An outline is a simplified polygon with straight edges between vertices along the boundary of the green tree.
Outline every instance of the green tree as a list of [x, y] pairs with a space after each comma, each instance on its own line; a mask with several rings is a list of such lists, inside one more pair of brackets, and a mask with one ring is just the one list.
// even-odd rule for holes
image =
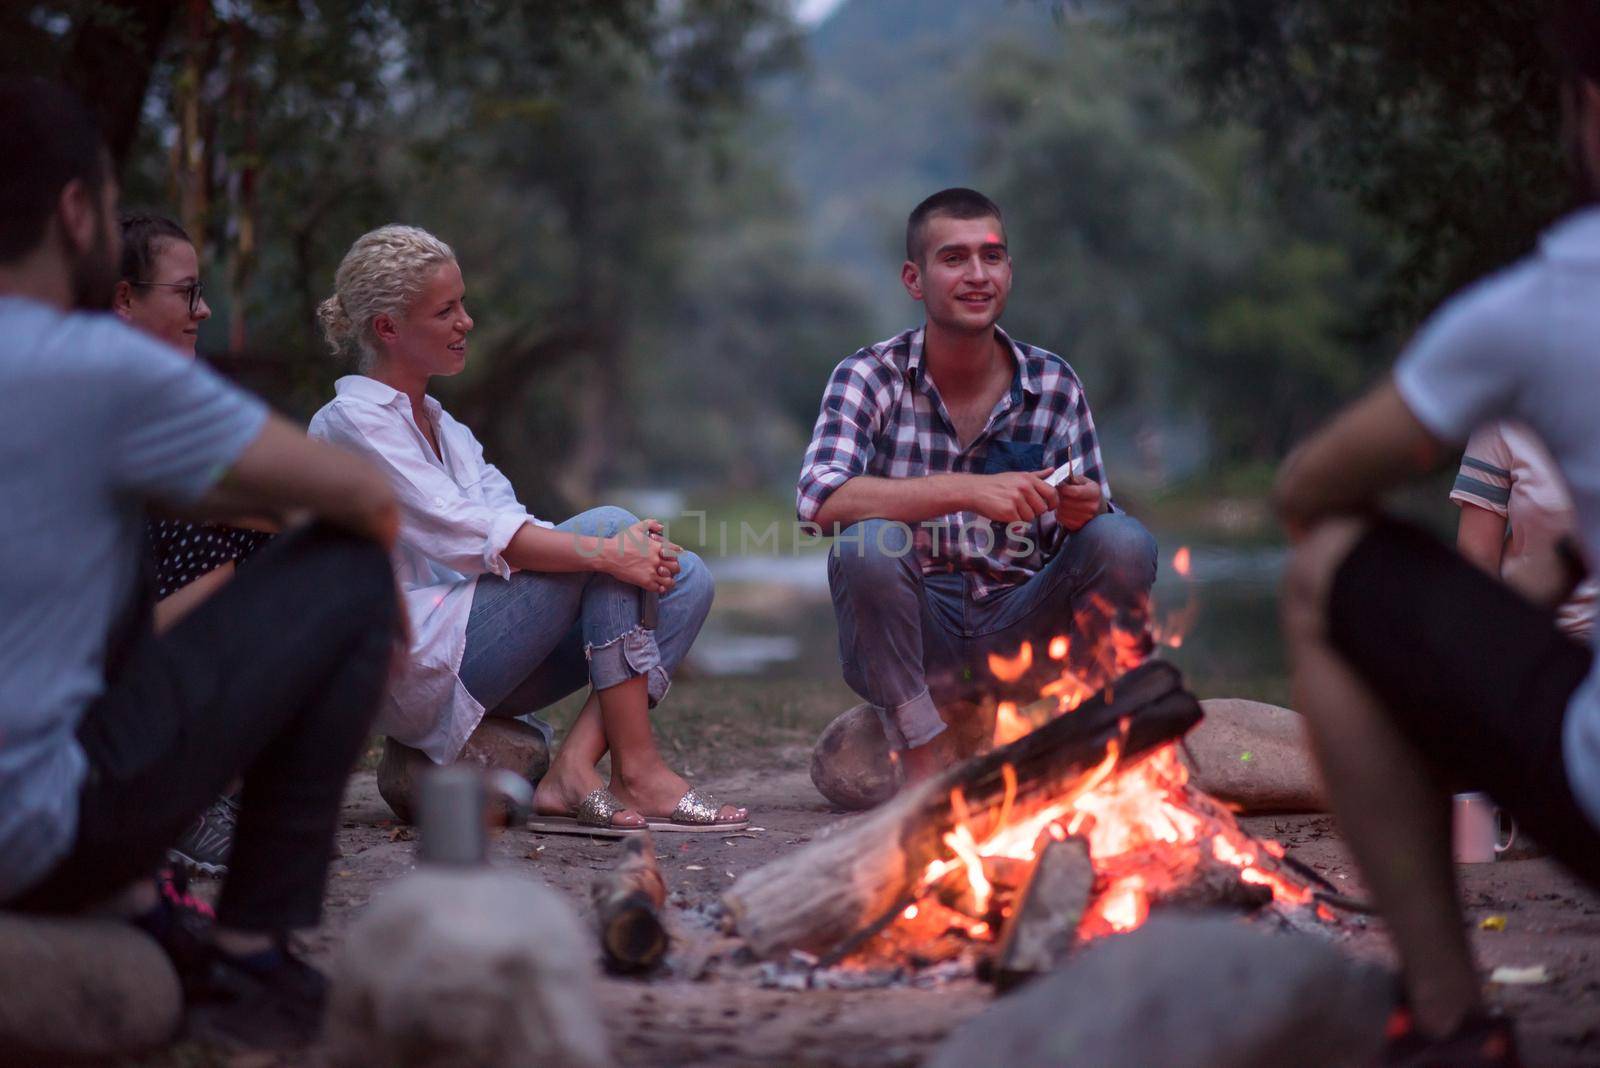
[[1208, 123], [1148, 42], [1115, 33], [1100, 20], [1076, 20], [1061, 35], [1000, 43], [985, 62], [978, 92], [985, 177], [1006, 209], [1019, 282], [1008, 319], [1022, 336], [1051, 339], [1089, 385], [1096, 408], [1119, 411], [1137, 429], [1152, 430], [1190, 411], [1202, 415], [1216, 460], [1274, 460], [1294, 438], [1370, 377], [1386, 354], [1378, 336], [1357, 331], [1375, 291], [1365, 278], [1385, 254], [1346, 201], [1324, 192], [1285, 206], [1254, 165], [1260, 137], [1240, 126]]
[[1132, 0], [1122, 7], [1135, 26], [1155, 31], [1213, 116], [1243, 122], [1261, 133], [1263, 157], [1274, 166], [1283, 192], [1327, 187], [1347, 194], [1395, 241], [1399, 254], [1387, 278], [1383, 311], [1410, 325], [1454, 289], [1528, 251], [1537, 233], [1573, 202], [1558, 144], [1559, 90], [1541, 30], [1552, 3], [1505, 4], [1481, 0], [1448, 4], [1393, 0], [1351, 3], [1323, 0]]

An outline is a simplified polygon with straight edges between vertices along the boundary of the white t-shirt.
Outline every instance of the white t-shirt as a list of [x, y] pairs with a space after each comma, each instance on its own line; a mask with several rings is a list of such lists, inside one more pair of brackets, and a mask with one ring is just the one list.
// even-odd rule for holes
[[[1498, 574], [1505, 581], [1515, 586], [1520, 577], [1545, 574], [1559, 568], [1556, 546], [1563, 537], [1578, 535], [1576, 515], [1563, 476], [1535, 433], [1520, 423], [1510, 421], [1490, 424], [1473, 431], [1449, 499], [1460, 505], [1472, 505], [1494, 513], [1506, 520], [1507, 532]], [[1557, 627], [1581, 642], [1590, 639], [1600, 581], [1591, 573], [1556, 610]]]
[[[1600, 207], [1591, 207], [1570, 215], [1545, 232], [1535, 253], [1465, 290], [1432, 316], [1401, 358], [1395, 374], [1397, 389], [1412, 412], [1432, 432], [1445, 441], [1464, 442], [1477, 426], [1506, 417], [1522, 421], [1539, 435], [1568, 481], [1587, 558], [1600, 561], [1600, 321]], [[1563, 727], [1563, 752], [1569, 779], [1590, 820], [1600, 826], [1600, 658], [1572, 697]]]

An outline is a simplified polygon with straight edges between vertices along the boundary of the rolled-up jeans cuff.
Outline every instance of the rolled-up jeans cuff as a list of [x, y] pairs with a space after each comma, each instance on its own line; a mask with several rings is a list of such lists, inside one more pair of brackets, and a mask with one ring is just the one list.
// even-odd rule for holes
[[929, 742], [948, 728], [925, 687], [919, 694], [907, 701], [887, 708], [875, 706], [891, 748], [897, 750], [919, 747]]
[[589, 662], [590, 679], [596, 691], [608, 689], [641, 675], [647, 676], [648, 703], [652, 708], [664, 698], [670, 687], [670, 678], [663, 664], [653, 630], [638, 626], [606, 644], [589, 644], [585, 646], [585, 655]]

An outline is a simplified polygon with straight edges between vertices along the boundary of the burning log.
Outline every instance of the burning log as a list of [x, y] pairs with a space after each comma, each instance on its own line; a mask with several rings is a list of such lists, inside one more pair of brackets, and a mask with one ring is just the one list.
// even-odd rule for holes
[[1004, 992], [1036, 976], [1050, 972], [1063, 962], [1076, 943], [1078, 926], [1089, 903], [1096, 876], [1085, 841], [1078, 837], [1056, 839], [1045, 831], [1031, 877], [1021, 891], [1013, 913], [1005, 928], [994, 960], [993, 977], [997, 990]]
[[825, 953], [891, 912], [906, 907], [931, 863], [953, 859], [946, 836], [966, 834], [969, 842], [1061, 802], [1095, 779], [1095, 773], [1132, 764], [1140, 755], [1179, 737], [1201, 719], [1200, 709], [1171, 665], [1155, 660], [1132, 670], [1070, 714], [1059, 717], [1010, 744], [955, 766], [939, 777], [908, 788], [882, 808], [763, 867], [742, 876], [723, 898], [732, 926], [755, 953], [766, 958], [795, 948]]
[[624, 839], [621, 859], [614, 869], [597, 877], [592, 886], [592, 898], [596, 911], [596, 922], [607, 968], [614, 973], [640, 973], [654, 968], [665, 955], [669, 939], [658, 914], [665, 901], [665, 885], [657, 864], [652, 838], [648, 833]]

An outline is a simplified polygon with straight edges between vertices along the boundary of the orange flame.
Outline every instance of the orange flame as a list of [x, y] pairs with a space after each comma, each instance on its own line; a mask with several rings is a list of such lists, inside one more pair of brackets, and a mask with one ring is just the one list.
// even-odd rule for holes
[[1143, 886], [1143, 880], [1137, 875], [1131, 875], [1121, 880], [1100, 896], [1093, 911], [1113, 930], [1119, 932], [1129, 931], [1141, 925], [1148, 916], [1149, 904]]
[[[1068, 790], [1037, 809], [1013, 811], [1018, 789], [1015, 768], [1003, 766], [1007, 789], [997, 818], [984, 820], [986, 838], [977, 838], [962, 792], [951, 791], [953, 829], [942, 837], [949, 856], [929, 863], [922, 877], [922, 893], [948, 874], [961, 869], [971, 890], [974, 914], [966, 930], [973, 938], [989, 935], [988, 913], [996, 891], [983, 866], [984, 858], [1036, 859], [1035, 846], [1044, 832], [1058, 840], [1081, 834], [1104, 889], [1086, 911], [1081, 929], [1084, 937], [1136, 928], [1146, 920], [1153, 900], [1159, 900], [1194, 862], [1194, 852], [1207, 849], [1216, 860], [1237, 869], [1240, 881], [1268, 887], [1277, 902], [1298, 906], [1312, 904], [1311, 889], [1274, 869], [1285, 852], [1280, 844], [1251, 838], [1222, 804], [1193, 794], [1174, 742], [1163, 745], [1126, 767], [1118, 767], [1129, 723], [1122, 721], [1123, 737], [1109, 743], [1103, 761]], [[1102, 622], [1111, 624], [1106, 640], [1095, 645], [1089, 662], [1066, 668], [1040, 689], [1040, 697], [1055, 699], [1058, 714], [1069, 713], [1104, 686], [1109, 697], [1113, 680], [1143, 661], [1149, 641], [1177, 648], [1199, 612], [1192, 581], [1186, 606], [1152, 626], [1149, 635], [1118, 627], [1113, 605], [1095, 595], [1083, 609], [1099, 613]], [[1005, 745], [1029, 733], [1037, 724], [1012, 701], [1002, 701], [996, 706], [995, 744]], [[1011, 658], [989, 654], [988, 669], [1002, 682], [1018, 682], [1033, 667], [1034, 649], [1025, 642]], [[1191, 578], [1192, 552], [1184, 545], [1173, 555], [1173, 570], [1186, 579]], [[1066, 661], [1070, 638], [1060, 634], [1043, 647], [1051, 660]], [[914, 918], [916, 905], [903, 914]]]
[[997, 747], [1008, 744], [1030, 733], [1034, 725], [1019, 712], [1017, 705], [1013, 702], [1003, 701], [997, 705], [994, 738], [994, 743]]
[[1015, 657], [1008, 659], [992, 653], [988, 655], [988, 668], [994, 676], [1004, 682], [1013, 682], [1023, 677], [1032, 666], [1033, 656], [1031, 643], [1024, 642]]

